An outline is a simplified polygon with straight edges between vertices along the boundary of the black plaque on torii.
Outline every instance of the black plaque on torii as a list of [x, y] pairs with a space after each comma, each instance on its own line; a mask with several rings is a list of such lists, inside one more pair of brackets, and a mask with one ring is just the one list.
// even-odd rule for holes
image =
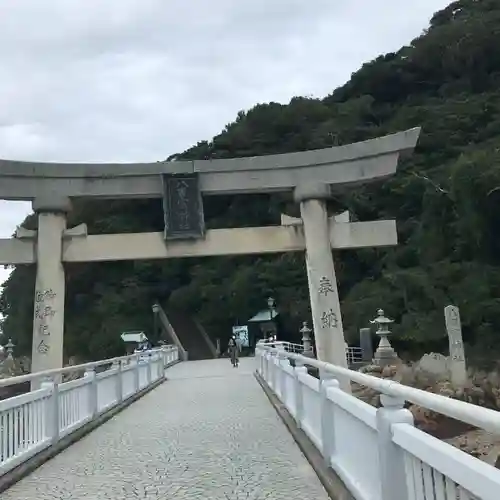
[[163, 198], [164, 220], [165, 224], [164, 235], [165, 240], [196, 239], [202, 239], [205, 235], [205, 227], [203, 205], [201, 193], [199, 185], [199, 177], [197, 173], [190, 173], [188, 174], [162, 174], [163, 190]]

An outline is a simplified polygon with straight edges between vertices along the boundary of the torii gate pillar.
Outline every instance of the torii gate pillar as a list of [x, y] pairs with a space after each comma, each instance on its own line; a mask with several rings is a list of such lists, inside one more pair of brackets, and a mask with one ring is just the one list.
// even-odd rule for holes
[[66, 197], [53, 197], [49, 198], [36, 198], [33, 202], [33, 210], [38, 216], [38, 229], [36, 237], [36, 260], [37, 264], [34, 304], [34, 312], [32, 346], [32, 373], [62, 367], [63, 360], [64, 316], [65, 288], [65, 276], [62, 257], [63, 245], [63, 236], [66, 229], [66, 216], [71, 208], [70, 200]]
[[[336, 275], [334, 266], [330, 236], [330, 223], [325, 202], [331, 197], [331, 189], [329, 185], [317, 183], [299, 185], [294, 191], [294, 200], [299, 203], [304, 232], [306, 247], [306, 261], [311, 309], [315, 336], [316, 354], [319, 360], [328, 362], [344, 368], [348, 368], [345, 350], [345, 344]], [[350, 391], [350, 385], [348, 381], [339, 380], [343, 390]]]

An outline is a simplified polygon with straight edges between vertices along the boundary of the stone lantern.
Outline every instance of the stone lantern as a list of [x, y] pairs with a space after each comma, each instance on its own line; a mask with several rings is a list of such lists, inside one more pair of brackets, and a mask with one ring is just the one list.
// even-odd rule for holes
[[389, 365], [392, 365], [397, 361], [398, 357], [391, 345], [388, 338], [391, 333], [387, 327], [395, 321], [385, 317], [383, 309], [378, 309], [377, 314], [379, 315], [373, 320], [369, 322], [372, 324], [377, 324], [377, 329], [376, 334], [380, 337], [380, 341], [374, 356], [374, 363], [382, 367]]
[[9, 338], [8, 342], [5, 347], [7, 356], [6, 355], [6, 359], [13, 360], [13, 351], [14, 345], [11, 338], [10, 340]]
[[309, 357], [313, 358], [314, 357], [313, 348], [312, 350], [311, 335], [312, 331], [308, 326], [307, 321], [304, 321], [303, 324], [302, 329], [301, 327], [300, 332], [302, 335], [303, 351], [303, 355]]
[[272, 297], [268, 297], [267, 302], [268, 309], [269, 313], [269, 337], [273, 337], [274, 341], [278, 340], [277, 339], [277, 326], [274, 319], [276, 316], [276, 302], [274, 298]]

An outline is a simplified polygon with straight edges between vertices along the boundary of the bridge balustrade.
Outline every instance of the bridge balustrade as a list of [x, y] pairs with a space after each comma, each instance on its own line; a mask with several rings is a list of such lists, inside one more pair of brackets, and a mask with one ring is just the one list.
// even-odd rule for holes
[[[21, 376], [0, 380], [0, 387], [10, 386], [28, 382], [38, 381], [39, 388], [28, 393], [0, 401], [0, 477], [97, 417], [158, 382], [164, 377], [165, 368], [178, 361], [178, 349], [174, 346], [166, 346], [162, 348], [132, 355]], [[71, 374], [80, 377], [73, 380], [62, 382], [63, 377]]]
[[[326, 462], [343, 482], [356, 500], [498, 500], [500, 489], [500, 470], [416, 428], [410, 411], [405, 408], [406, 403], [412, 403], [496, 434], [500, 434], [500, 412], [495, 411], [430, 393], [319, 361], [280, 349], [262, 345], [256, 348], [257, 371], [271, 390], [285, 406], [296, 422], [322, 454]], [[342, 378], [373, 389], [381, 393], [381, 407], [377, 409], [340, 389], [339, 382]], [[321, 380], [308, 374], [306, 366], [319, 368]], [[289, 363], [293, 358], [295, 367]]]
[[[285, 350], [287, 352], [298, 354], [303, 354], [304, 350], [303, 344], [298, 344], [285, 341], [276, 341], [274, 342], [261, 342], [259, 345], [274, 347], [277, 349]], [[363, 352], [361, 347], [355, 347], [348, 346], [346, 349], [346, 355], [347, 361], [349, 365], [363, 362]]]

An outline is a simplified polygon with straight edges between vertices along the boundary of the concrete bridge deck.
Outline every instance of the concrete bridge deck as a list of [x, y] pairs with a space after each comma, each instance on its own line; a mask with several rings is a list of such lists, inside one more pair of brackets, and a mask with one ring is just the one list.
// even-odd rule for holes
[[306, 499], [325, 500], [329, 498], [316, 475], [271, 405], [254, 377], [255, 359], [243, 359], [239, 369], [233, 369], [227, 359], [182, 363], [168, 369], [166, 382], [48, 462], [2, 494], [2, 500], [78, 500], [86, 498], [97, 500], [169, 499], [250, 500]]

